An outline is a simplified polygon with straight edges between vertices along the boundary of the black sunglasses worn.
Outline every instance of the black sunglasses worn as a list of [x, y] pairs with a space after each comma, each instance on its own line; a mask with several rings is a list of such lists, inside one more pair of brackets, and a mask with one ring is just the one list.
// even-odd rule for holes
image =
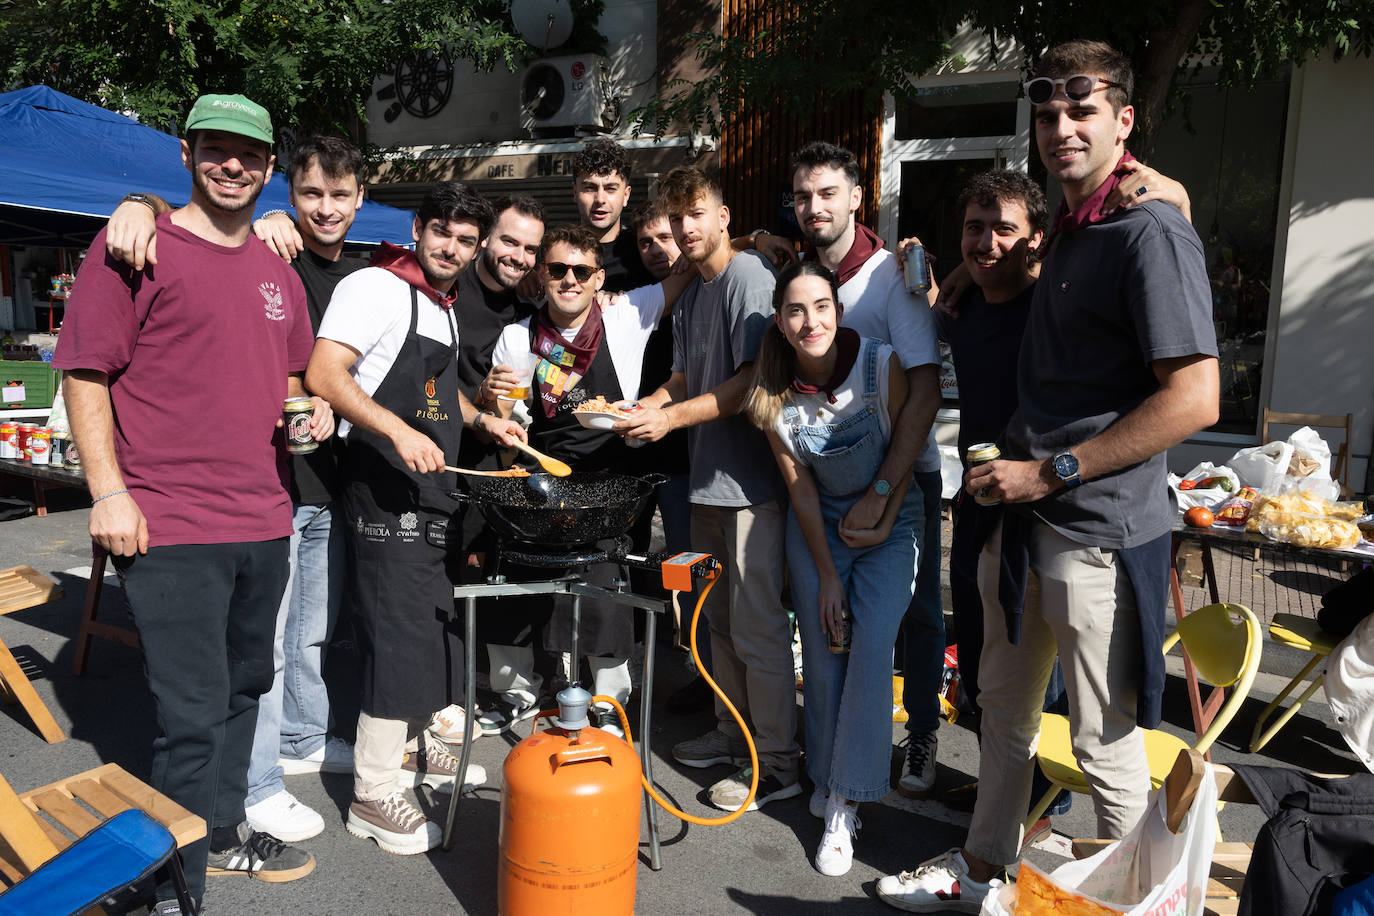
[[1097, 91], [1120, 86], [1117, 83], [1090, 75], [1078, 74], [1061, 79], [1054, 79], [1047, 77], [1040, 77], [1027, 81], [1024, 86], [1027, 99], [1033, 104], [1043, 104], [1050, 101], [1059, 87], [1063, 87], [1064, 94], [1067, 99], [1074, 102], [1082, 101]]
[[544, 266], [550, 278], [561, 281], [570, 269], [579, 283], [585, 283], [600, 269], [591, 265], [583, 264], [571, 265], [560, 262], [546, 262]]

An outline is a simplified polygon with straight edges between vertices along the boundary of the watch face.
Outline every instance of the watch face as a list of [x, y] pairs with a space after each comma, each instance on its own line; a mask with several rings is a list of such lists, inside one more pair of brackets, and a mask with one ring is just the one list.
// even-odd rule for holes
[[880, 479], [874, 482], [873, 487], [874, 491], [880, 496], [884, 496], [888, 495], [891, 489], [890, 482]]
[[1053, 465], [1056, 475], [1062, 479], [1071, 478], [1077, 475], [1078, 471], [1078, 462], [1075, 456], [1068, 452], [1055, 455], [1053, 459]]

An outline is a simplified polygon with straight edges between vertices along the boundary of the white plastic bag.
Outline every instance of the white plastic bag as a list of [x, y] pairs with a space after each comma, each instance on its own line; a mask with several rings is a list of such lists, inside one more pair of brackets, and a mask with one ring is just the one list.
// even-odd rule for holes
[[1331, 456], [1330, 447], [1312, 427], [1302, 427], [1293, 433], [1286, 442], [1292, 449], [1292, 454], [1283, 480], [1273, 492], [1311, 492], [1331, 502], [1340, 498], [1339, 484], [1330, 477]]
[[1245, 448], [1236, 452], [1226, 464], [1237, 474], [1242, 485], [1254, 488], [1262, 493], [1276, 493], [1286, 473], [1292, 457], [1293, 447], [1286, 442], [1272, 442], [1263, 445]]
[[[1173, 474], [1168, 474], [1168, 482], [1180, 511], [1184, 511], [1195, 506], [1202, 506], [1213, 510], [1225, 500], [1239, 491], [1241, 484], [1238, 476], [1233, 469], [1224, 465], [1218, 466], [1210, 462], [1202, 462], [1181, 477]], [[1204, 488], [1180, 489], [1183, 480], [1198, 481], [1214, 477], [1224, 477], [1228, 480], [1230, 489], [1220, 486]]]
[[[1125, 837], [1086, 859], [1069, 862], [1057, 868], [1047, 877], [1059, 887], [1131, 916], [1202, 916], [1215, 841], [1217, 790], [1213, 770], [1209, 764], [1177, 834], [1171, 833], [1165, 823], [1167, 803], [1163, 789], [1153, 792], [1144, 816]], [[986, 896], [981, 911], [982, 916], [1017, 916], [1015, 885], [1010, 885]]]

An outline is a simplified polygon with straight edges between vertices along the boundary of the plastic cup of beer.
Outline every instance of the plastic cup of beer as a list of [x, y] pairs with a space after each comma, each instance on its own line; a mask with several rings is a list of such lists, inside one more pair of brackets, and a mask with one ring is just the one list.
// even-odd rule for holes
[[498, 395], [501, 399], [515, 401], [525, 401], [529, 396], [535, 371], [539, 358], [535, 353], [527, 352], [520, 358], [511, 360], [511, 367], [519, 378], [515, 386], [506, 393]]

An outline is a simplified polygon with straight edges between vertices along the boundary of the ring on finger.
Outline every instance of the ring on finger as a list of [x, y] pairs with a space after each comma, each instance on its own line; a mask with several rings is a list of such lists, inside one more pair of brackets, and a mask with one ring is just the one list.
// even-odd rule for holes
[[1134, 194], [1137, 198], [1143, 196], [1148, 192], [1148, 188], [1146, 186], [1142, 185], [1135, 190]]

